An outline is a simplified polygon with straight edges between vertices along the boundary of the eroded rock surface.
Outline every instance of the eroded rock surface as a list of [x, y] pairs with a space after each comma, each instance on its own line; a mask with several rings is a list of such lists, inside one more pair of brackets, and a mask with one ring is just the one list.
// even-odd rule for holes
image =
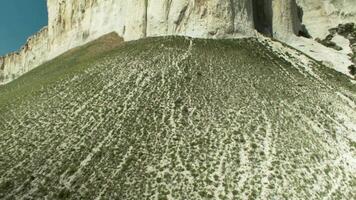
[[305, 24], [310, 34], [314, 37], [324, 38], [328, 34], [328, 30], [340, 24], [344, 24], [350, 22], [356, 22], [356, 0], [297, 0], [298, 5], [302, 7], [303, 13], [303, 24]]
[[105, 34], [115, 31], [127, 41], [152, 36], [177, 35], [205, 38], [218, 38], [248, 36], [253, 36], [255, 32], [256, 21], [261, 24], [266, 24], [266, 22], [254, 20], [254, 12], [261, 12], [266, 16], [273, 16], [271, 12], [277, 13], [264, 28], [269, 29], [268, 35], [272, 34], [276, 37], [284, 37], [297, 31], [298, 25], [295, 15], [295, 0], [281, 1], [264, 0], [263, 8], [254, 6], [252, 1], [248, 0], [134, 0], [127, 1], [107, 0], [48, 0], [49, 25], [29, 41], [22, 50], [4, 57], [4, 69], [0, 71], [2, 78], [0, 82], [10, 81], [44, 62], [53, 58], [74, 47], [84, 44]]
[[[47, 27], [31, 38], [25, 46], [17, 53], [12, 53], [0, 59], [4, 63], [0, 72], [0, 83], [8, 82], [39, 65], [73, 48], [86, 43], [108, 33], [115, 31], [127, 41], [152, 36], [181, 35], [202, 38], [218, 38], [255, 36], [257, 31], [284, 41], [288, 43], [291, 36], [298, 35], [325, 38], [329, 29], [341, 23], [356, 21], [356, 1], [352, 0], [233, 0], [132, 0], [128, 1], [106, 0], [47, 0], [48, 7], [49, 23]], [[310, 57], [315, 54], [309, 53]]]

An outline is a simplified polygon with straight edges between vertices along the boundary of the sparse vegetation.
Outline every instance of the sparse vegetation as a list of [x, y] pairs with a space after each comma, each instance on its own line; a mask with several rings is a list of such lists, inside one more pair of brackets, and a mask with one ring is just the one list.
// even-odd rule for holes
[[352, 65], [347, 68], [350, 70], [350, 74], [355, 76], [356, 74], [356, 69], [355, 65]]
[[[157, 197], [163, 199], [238, 199], [242, 198], [281, 199], [317, 199], [337, 196], [344, 199], [352, 199], [355, 175], [345, 160], [335, 165], [331, 162], [348, 153], [350, 142], [345, 139], [345, 134], [356, 134], [354, 130], [343, 124], [355, 123], [355, 113], [347, 102], [355, 102], [356, 89], [344, 76], [313, 62], [312, 73], [301, 66], [292, 65], [256, 39], [225, 40], [208, 40], [177, 37], [161, 37], [129, 42], [112, 50], [99, 41], [94, 45], [85, 46], [41, 66], [13, 82], [0, 88], [0, 197], [4, 199], [38, 198], [45, 197], [50, 199], [146, 199]], [[312, 185], [319, 185], [317, 191]], [[101, 44], [104, 50], [98, 50]]]

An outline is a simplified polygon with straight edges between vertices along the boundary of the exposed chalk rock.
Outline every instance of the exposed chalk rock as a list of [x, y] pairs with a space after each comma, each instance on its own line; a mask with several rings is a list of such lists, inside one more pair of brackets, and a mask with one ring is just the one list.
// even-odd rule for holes
[[44, 62], [49, 60], [48, 55], [49, 57], [48, 51], [49, 47], [48, 40], [48, 30], [46, 26], [45, 28], [41, 29], [37, 34], [33, 36], [28, 39], [26, 44], [23, 46], [19, 52], [11, 53], [3, 57], [0, 57], [0, 84], [9, 82], [18, 76], [31, 70]]
[[324, 38], [329, 33], [328, 30], [338, 25], [339, 24], [343, 24], [349, 22], [356, 22], [356, 0], [297, 0], [298, 5], [302, 8], [303, 12], [303, 23], [306, 27], [311, 36], [315, 38], [319, 37], [320, 38]]
[[275, 0], [272, 2], [273, 6], [273, 33], [274, 37], [282, 39], [290, 36], [296, 34], [296, 36], [301, 29], [301, 27], [300, 20], [298, 14], [298, 7], [295, 0], [285, 0], [277, 1]]
[[105, 34], [115, 31], [127, 41], [152, 36], [177, 35], [182, 35], [194, 37], [213, 38], [236, 37], [237, 35], [252, 36], [254, 33], [254, 27], [252, 13], [252, 4], [250, 0], [197, 0], [193, 1], [189, 0], [132, 0], [128, 1], [106, 0], [47, 0], [48, 12], [48, 28], [45, 28], [29, 40], [22, 50], [17, 53], [10, 54], [1, 59], [5, 63], [1, 72], [2, 76], [0, 80], [2, 83], [10, 81], [46, 61], [54, 58], [70, 49], [86, 43], [95, 39]]
[[257, 31], [287, 42], [290, 36], [299, 35], [302, 29], [301, 20], [313, 37], [317, 37], [326, 34], [328, 29], [343, 21], [356, 20], [355, 8], [356, 4], [354, 0], [337, 1], [333, 0], [132, 0], [128, 1], [110, 0], [47, 0], [48, 12], [48, 26], [30, 39], [23, 49], [16, 53], [10, 54], [0, 59], [3, 64], [0, 74], [0, 83], [10, 81], [37, 66], [73, 48], [84, 44], [110, 32], [116, 32], [127, 41], [147, 37], [155, 36], [178, 35], [205, 38], [226, 38], [255, 36]]

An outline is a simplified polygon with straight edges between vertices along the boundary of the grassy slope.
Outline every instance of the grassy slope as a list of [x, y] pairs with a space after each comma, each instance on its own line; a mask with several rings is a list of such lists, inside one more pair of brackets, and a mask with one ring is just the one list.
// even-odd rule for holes
[[0, 97], [0, 108], [10, 102], [16, 104], [18, 99], [21, 102], [27, 98], [38, 95], [39, 90], [42, 86], [52, 84], [68, 76], [72, 76], [73, 74], [80, 73], [87, 67], [86, 64], [95, 61], [112, 50], [122, 45], [123, 41], [116, 33], [111, 33], [97, 39], [97, 40], [77, 48], [71, 50], [33, 70], [29, 72], [26, 76], [22, 76], [12, 83], [5, 86], [0, 85], [1, 94]]
[[[355, 136], [356, 132], [351, 126], [356, 123], [354, 107], [356, 90], [343, 76], [315, 64], [314, 73], [322, 78], [319, 80], [278, 57], [275, 53], [253, 39], [235, 40], [191, 40], [179, 37], [151, 38], [127, 43], [112, 51], [83, 57], [88, 51], [87, 47], [80, 48], [64, 57], [56, 59], [34, 70], [17, 80], [0, 88], [0, 194], [3, 198], [24, 197], [59, 199], [92, 199], [96, 197], [124, 199], [168, 198], [181, 199], [206, 199], [273, 198], [340, 198], [351, 199], [355, 194], [352, 189], [356, 186], [355, 169], [349, 166], [350, 159], [355, 157], [354, 143], [350, 138]], [[88, 49], [96, 49], [99, 44], [107, 45], [99, 41]]]

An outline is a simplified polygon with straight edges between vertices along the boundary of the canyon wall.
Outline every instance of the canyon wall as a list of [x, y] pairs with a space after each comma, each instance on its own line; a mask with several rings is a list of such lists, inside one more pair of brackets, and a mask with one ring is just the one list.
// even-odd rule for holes
[[[48, 14], [48, 28], [44, 28], [36, 35], [29, 39], [28, 43], [17, 53], [13, 53], [1, 58], [2, 66], [0, 70], [0, 83], [8, 82], [39, 65], [73, 48], [93, 40], [105, 34], [116, 31], [125, 41], [154, 36], [177, 35], [206, 38], [219, 38], [249, 36], [255, 35], [255, 27], [258, 25], [267, 30], [274, 30], [269, 35], [279, 38], [283, 38], [298, 32], [299, 26], [295, 0], [262, 0], [264, 8], [256, 7], [252, 0], [132, 0], [128, 1], [122, 0], [47, 0]], [[271, 16], [270, 22], [265, 22], [263, 17], [259, 20], [254, 19], [254, 13], [263, 12], [263, 16]]]

